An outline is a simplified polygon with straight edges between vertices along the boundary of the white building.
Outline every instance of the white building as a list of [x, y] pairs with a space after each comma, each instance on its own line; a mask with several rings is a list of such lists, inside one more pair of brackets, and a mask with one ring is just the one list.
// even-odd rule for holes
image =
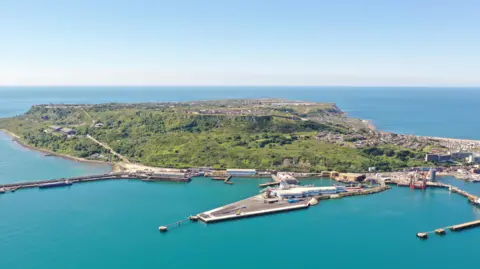
[[474, 154], [476, 155], [470, 155], [470, 156], [466, 158], [468, 164], [469, 163], [480, 163], [480, 155]]
[[344, 192], [348, 191], [342, 186], [329, 186], [325, 187], [298, 187], [287, 189], [281, 189], [273, 190], [271, 193], [278, 197], [287, 199], [290, 198], [301, 198], [321, 195], [326, 194], [335, 194]]

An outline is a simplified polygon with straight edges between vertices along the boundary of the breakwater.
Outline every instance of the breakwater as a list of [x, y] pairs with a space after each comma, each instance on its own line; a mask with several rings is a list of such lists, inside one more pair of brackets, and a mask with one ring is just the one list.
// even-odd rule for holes
[[139, 173], [127, 173], [122, 172], [118, 173], [112, 173], [95, 175], [75, 177], [44, 180], [23, 182], [4, 184], [0, 184], [0, 190], [6, 191], [15, 191], [19, 189], [31, 188], [35, 188], [45, 186], [46, 184], [63, 183], [68, 182], [69, 185], [76, 183], [88, 182], [104, 180], [134, 179], [137, 179], [145, 181], [160, 181], [183, 182], [188, 182], [191, 180], [192, 174], [177, 175], [161, 174]]

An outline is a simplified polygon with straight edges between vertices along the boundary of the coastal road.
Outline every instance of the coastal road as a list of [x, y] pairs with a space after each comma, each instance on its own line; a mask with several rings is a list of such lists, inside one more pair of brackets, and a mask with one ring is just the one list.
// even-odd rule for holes
[[126, 163], [130, 163], [130, 162], [127, 158], [113, 150], [113, 149], [106, 144], [99, 141], [88, 134], [85, 136], [90, 139], [99, 145], [110, 151], [111, 153], [119, 158], [124, 162]]

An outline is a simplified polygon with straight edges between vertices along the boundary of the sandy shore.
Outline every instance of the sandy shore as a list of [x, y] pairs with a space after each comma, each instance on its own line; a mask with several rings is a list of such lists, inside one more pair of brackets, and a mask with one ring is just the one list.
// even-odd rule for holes
[[432, 139], [448, 141], [452, 141], [472, 143], [480, 143], [480, 140], [463, 139], [453, 138], [436, 137], [426, 136], [416, 136], [418, 137], [422, 137]]
[[28, 145], [22, 141], [20, 137], [14, 133], [10, 131], [4, 129], [0, 129], [0, 131], [11, 137], [13, 141], [17, 143], [23, 147], [31, 150], [40, 152], [51, 155], [57, 157], [74, 161], [89, 163], [104, 164], [112, 166], [112, 171], [117, 171], [121, 170], [121, 165], [114, 163], [96, 160], [91, 160], [83, 158], [71, 156], [70, 155], [54, 152], [46, 149], [38, 148]]

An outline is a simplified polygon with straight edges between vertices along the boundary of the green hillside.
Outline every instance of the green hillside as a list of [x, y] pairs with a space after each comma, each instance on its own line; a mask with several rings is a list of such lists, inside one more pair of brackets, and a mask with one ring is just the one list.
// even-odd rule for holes
[[[22, 116], [6, 119], [0, 119], [0, 127], [20, 135], [27, 144], [37, 147], [81, 157], [88, 157], [101, 155], [104, 160], [117, 160], [107, 151], [84, 136], [88, 134], [108, 145], [131, 161], [153, 166], [182, 168], [204, 166], [211, 166], [217, 168], [247, 168], [310, 171], [335, 170], [340, 171], [366, 171], [371, 165], [386, 170], [421, 164], [421, 153], [393, 146], [357, 149], [346, 143], [342, 144], [319, 141], [315, 138], [319, 132], [334, 134], [348, 134], [356, 132], [366, 132], [361, 127], [352, 125], [352, 121], [344, 116], [333, 104], [289, 105], [281, 106], [271, 103], [258, 105], [239, 101], [226, 104], [211, 102], [188, 104], [183, 103], [167, 104], [113, 104], [89, 106], [36, 106]], [[47, 131], [51, 125], [65, 126], [76, 130], [76, 135], [71, 137]], [[103, 126], [95, 126], [92, 120]]]

